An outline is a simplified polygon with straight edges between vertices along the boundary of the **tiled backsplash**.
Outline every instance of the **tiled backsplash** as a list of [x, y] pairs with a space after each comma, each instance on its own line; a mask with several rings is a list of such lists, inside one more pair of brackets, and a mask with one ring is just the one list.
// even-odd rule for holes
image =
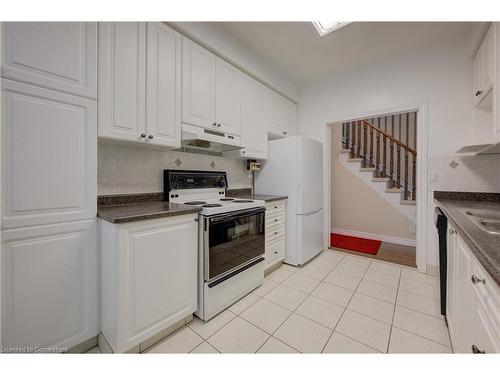
[[227, 172], [229, 188], [247, 188], [252, 186], [251, 175], [246, 169], [244, 161], [229, 159], [221, 157], [195, 154], [175, 151], [169, 151], [143, 146], [132, 146], [121, 144], [113, 144], [100, 142], [98, 146], [98, 195], [109, 194], [154, 192], [163, 191], [163, 169], [172, 169], [203, 170], [223, 171]]
[[[445, 156], [437, 156], [429, 158], [428, 172], [428, 191], [440, 190], [447, 191], [491, 192], [500, 193], [500, 154], [493, 155], [473, 155], [461, 156], [457, 155]], [[433, 173], [437, 173], [439, 180], [435, 183], [430, 182]]]

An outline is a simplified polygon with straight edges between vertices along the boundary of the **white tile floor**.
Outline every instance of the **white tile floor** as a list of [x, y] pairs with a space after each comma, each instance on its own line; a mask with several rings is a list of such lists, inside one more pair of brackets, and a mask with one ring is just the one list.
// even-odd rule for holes
[[180, 329], [150, 349], [149, 353], [235, 353], [420, 353], [451, 353], [447, 328], [444, 320], [439, 313], [438, 288], [438, 278], [420, 274], [415, 269], [355, 256], [328, 249], [302, 269], [284, 265], [267, 276], [263, 285], [208, 322], [204, 322], [196, 318], [188, 325]]

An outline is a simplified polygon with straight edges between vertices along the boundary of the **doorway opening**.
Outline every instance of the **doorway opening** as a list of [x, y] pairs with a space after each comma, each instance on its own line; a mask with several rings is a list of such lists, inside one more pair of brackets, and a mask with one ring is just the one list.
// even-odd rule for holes
[[349, 119], [329, 124], [330, 157], [328, 161], [330, 178], [329, 200], [330, 204], [330, 247], [363, 256], [413, 267], [417, 267], [417, 205], [420, 197], [417, 171], [419, 168], [417, 124], [419, 120], [418, 110], [413, 109], [396, 112], [383, 113], [367, 117]]

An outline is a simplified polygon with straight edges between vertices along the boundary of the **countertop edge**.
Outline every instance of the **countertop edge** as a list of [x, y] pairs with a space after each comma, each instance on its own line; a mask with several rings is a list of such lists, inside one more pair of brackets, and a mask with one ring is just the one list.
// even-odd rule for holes
[[184, 210], [170, 211], [158, 212], [143, 214], [127, 216], [110, 217], [104, 214], [97, 213], [97, 217], [103, 220], [113, 224], [119, 224], [149, 220], [155, 219], [186, 215], [193, 214], [197, 214], [202, 210], [199, 208], [191, 208]]

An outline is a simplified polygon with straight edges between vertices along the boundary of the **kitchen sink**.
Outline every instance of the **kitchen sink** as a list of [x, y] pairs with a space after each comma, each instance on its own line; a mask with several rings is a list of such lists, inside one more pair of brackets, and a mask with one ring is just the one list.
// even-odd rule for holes
[[480, 220], [479, 222], [480, 226], [481, 226], [489, 232], [492, 233], [496, 233], [500, 234], [500, 220]]
[[466, 215], [471, 216], [475, 218], [481, 219], [492, 220], [496, 220], [500, 221], [500, 212], [494, 211], [483, 211], [477, 210], [479, 211], [475, 211], [467, 210], [469, 211], [465, 211]]

